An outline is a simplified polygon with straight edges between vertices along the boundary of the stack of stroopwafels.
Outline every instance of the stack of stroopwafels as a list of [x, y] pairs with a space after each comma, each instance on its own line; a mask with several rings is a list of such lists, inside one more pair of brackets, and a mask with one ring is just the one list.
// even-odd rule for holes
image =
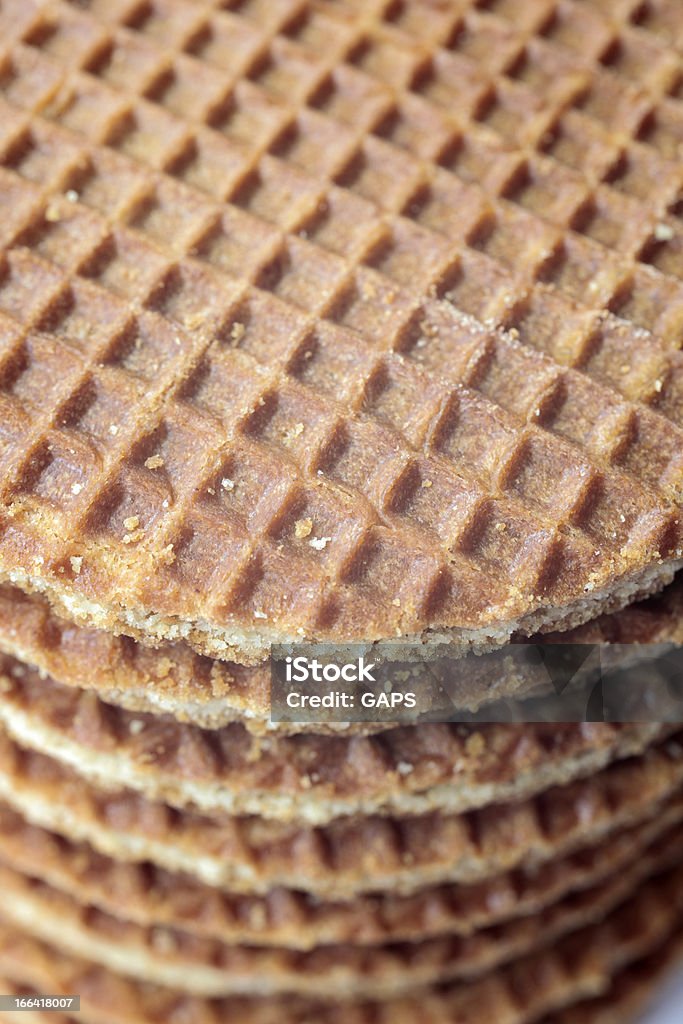
[[570, 643], [677, 644], [683, 637], [683, 403], [683, 7], [668, 0], [0, 0], [0, 955], [0, 993], [24, 996], [41, 1022], [41, 995], [80, 994], [81, 1009], [61, 1018], [104, 1024], [328, 1024], [608, 1024], [638, 1011], [656, 979], [683, 951], [683, 726], [647, 718], [625, 723], [272, 724], [268, 719], [271, 644], [397, 642], [471, 661], [457, 697], [468, 712], [526, 688], [512, 670], [484, 687], [476, 655], [542, 632]]

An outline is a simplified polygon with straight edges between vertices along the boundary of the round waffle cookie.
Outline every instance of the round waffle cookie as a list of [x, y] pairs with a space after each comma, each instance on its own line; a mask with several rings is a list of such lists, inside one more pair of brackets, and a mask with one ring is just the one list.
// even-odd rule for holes
[[332, 1003], [293, 995], [255, 998], [233, 997], [209, 1000], [174, 989], [133, 981], [52, 947], [4, 923], [0, 929], [0, 970], [16, 982], [55, 992], [78, 992], [89, 1020], [146, 1024], [166, 1018], [172, 1010], [199, 1024], [234, 1018], [246, 1024], [273, 1024], [277, 1019], [299, 1024], [314, 1019], [326, 1024], [358, 1024], [424, 1021], [430, 1024], [446, 1024], [456, 1019], [468, 1024], [494, 1020], [511, 1024], [528, 1024], [582, 1000], [606, 994], [618, 972], [658, 950], [666, 939], [676, 936], [680, 927], [683, 893], [680, 867], [646, 882], [629, 902], [608, 914], [603, 921], [585, 927], [539, 952], [522, 957], [495, 973], [473, 981], [417, 990], [412, 994], [375, 1002]]
[[[263, 665], [248, 667], [199, 656], [184, 642], [166, 643], [154, 649], [122, 636], [76, 625], [56, 615], [46, 600], [37, 594], [27, 595], [15, 587], [0, 584], [0, 650], [64, 684], [96, 692], [108, 702], [151, 714], [172, 714], [177, 720], [215, 729], [237, 720], [251, 732], [341, 732], [345, 734], [380, 731], [391, 726], [383, 723], [270, 722], [270, 666]], [[619, 658], [624, 661], [624, 645], [629, 645], [634, 660], [657, 645], [683, 642], [683, 575], [658, 595], [568, 632], [532, 638], [537, 641], [584, 644], [619, 644]], [[475, 711], [497, 699], [521, 697], [541, 686], [538, 676], [518, 658], [502, 654], [492, 663], [480, 658], [469, 658], [466, 670], [451, 674], [447, 683], [454, 711]]]
[[[650, 644], [683, 643], [683, 636], [683, 375], [683, 4], [662, 0], [0, 0], [0, 887], [0, 990], [81, 994], [82, 1011], [62, 1015], [63, 1024], [223, 1024], [611, 1024], [633, 1010], [657, 974], [683, 951], [683, 737], [673, 694], [658, 723], [624, 699], [625, 724], [550, 722], [498, 722], [494, 700], [537, 695], [537, 678], [515, 658], [518, 643], [607, 644], [604, 667], [627, 655], [636, 682], [664, 681], [664, 661], [650, 665]], [[454, 677], [452, 724], [269, 722], [271, 646], [311, 642], [380, 644], [401, 661], [418, 652]], [[457, 714], [486, 707], [489, 723], [454, 724]]]
[[343, 945], [321, 946], [305, 953], [282, 948], [230, 945], [155, 924], [144, 928], [127, 920], [125, 906], [114, 916], [59, 892], [37, 878], [0, 866], [0, 882], [3, 892], [2, 918], [7, 922], [71, 954], [93, 960], [108, 969], [140, 980], [173, 987], [181, 976], [185, 992], [210, 998], [234, 995], [268, 996], [288, 992], [315, 998], [344, 1001], [390, 999], [423, 986], [469, 980], [481, 976], [604, 917], [610, 911], [634, 898], [638, 888], [648, 877], [680, 863], [683, 852], [683, 831], [680, 827], [624, 869], [596, 886], [571, 895], [533, 915], [511, 920], [465, 937], [445, 937], [400, 944], [369, 947]]
[[[626, 12], [566, 1], [557, 34], [541, 20], [460, 2], [424, 19], [420, 0], [339, 4], [249, 0], [237, 10], [183, 0], [142, 7], [137, 0], [75, 6], [63, 0], [11, 1], [0, 13], [0, 190], [3, 196], [0, 287], [3, 448], [0, 505], [0, 574], [24, 590], [41, 592], [69, 618], [154, 641], [184, 640], [200, 652], [247, 663], [265, 659], [273, 642], [399, 639], [446, 642], [461, 651], [504, 644], [514, 632], [569, 627], [664, 586], [681, 562], [682, 390], [679, 194], [680, 101], [665, 95], [679, 56], [667, 38], [634, 37]], [[576, 46], [586, 19], [599, 48]]]
[[101, 703], [96, 694], [62, 686], [17, 662], [0, 656], [0, 723], [17, 742], [53, 757], [101, 787], [115, 792], [126, 787], [178, 807], [190, 807], [207, 814], [260, 814], [263, 818], [321, 825], [347, 814], [416, 814], [439, 809], [453, 813], [494, 802], [520, 798], [598, 771], [612, 760], [638, 754], [670, 728], [657, 724], [557, 723], [485, 724], [472, 727], [445, 724], [421, 725], [385, 731], [377, 735], [348, 737], [308, 736], [256, 738], [236, 723], [217, 731], [205, 731], [167, 716], [143, 715]]
[[536, 914], [558, 901], [602, 884], [611, 876], [630, 869], [641, 858], [649, 861], [677, 840], [683, 818], [683, 796], [678, 792], [642, 823], [601, 838], [597, 845], [581, 846], [570, 854], [528, 867], [520, 867], [472, 884], [455, 884], [424, 888], [409, 897], [390, 892], [356, 896], [353, 900], [333, 902], [292, 889], [272, 889], [262, 897], [237, 894], [206, 886], [188, 875], [173, 874], [151, 863], [137, 864], [111, 860], [84, 843], [76, 843], [28, 823], [8, 807], [0, 804], [0, 864], [43, 880], [56, 890], [108, 914], [119, 915], [123, 906], [128, 920], [145, 928], [156, 925], [235, 946], [271, 945], [306, 951], [318, 946], [348, 944], [371, 946], [451, 935], [467, 937], [483, 928], [491, 928], [513, 918]]
[[271, 821], [253, 817], [204, 816], [191, 811], [178, 811], [128, 791], [113, 795], [91, 786], [67, 768], [41, 754], [21, 748], [4, 736], [0, 741], [0, 797], [31, 822], [72, 838], [89, 842], [102, 853], [126, 861], [152, 861], [169, 870], [187, 872], [209, 884], [244, 893], [261, 894], [276, 886], [293, 887], [325, 897], [347, 899], [363, 892], [392, 890], [403, 894], [446, 881], [471, 882], [520, 866], [540, 863], [646, 818], [676, 792], [683, 779], [681, 745], [674, 738], [651, 748], [641, 757], [617, 762], [588, 779], [549, 789], [526, 802], [495, 804], [460, 815], [431, 814], [401, 818], [380, 817], [342, 818], [322, 828]]

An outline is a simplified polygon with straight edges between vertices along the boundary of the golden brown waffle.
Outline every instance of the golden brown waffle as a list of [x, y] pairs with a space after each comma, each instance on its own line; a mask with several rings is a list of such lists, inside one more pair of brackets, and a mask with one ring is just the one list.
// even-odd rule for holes
[[[250, 732], [335, 732], [352, 733], [378, 731], [389, 727], [381, 723], [352, 723], [343, 729], [333, 723], [270, 723], [270, 668], [265, 665], [247, 667], [201, 657], [182, 641], [152, 649], [131, 639], [75, 625], [53, 614], [47, 601], [37, 594], [27, 595], [15, 587], [0, 585], [0, 650], [30, 664], [64, 684], [98, 692], [106, 700], [141, 712], [173, 714], [179, 721], [190, 721], [205, 728], [218, 728], [238, 719]], [[547, 642], [578, 643], [658, 644], [683, 641], [683, 575], [678, 578], [660, 594], [570, 632], [546, 636]], [[473, 711], [496, 698], [520, 696], [536, 685], [535, 677], [522, 674], [520, 661], [506, 656], [496, 664], [496, 675], [478, 659], [471, 658], [467, 672], [459, 672], [449, 685], [454, 706]]]
[[115, 917], [72, 899], [36, 878], [0, 866], [0, 882], [3, 892], [2, 917], [20, 929], [73, 955], [87, 958], [131, 978], [174, 987], [181, 976], [185, 992], [208, 997], [239, 995], [262, 996], [290, 992], [315, 998], [345, 1001], [392, 998], [424, 986], [471, 979], [487, 973], [594, 922], [634, 897], [639, 887], [648, 877], [680, 864], [683, 851], [683, 829], [678, 829], [626, 868], [595, 887], [573, 894], [531, 916], [517, 918], [466, 937], [449, 937], [368, 948], [344, 945], [322, 946], [305, 953], [278, 948], [236, 946], [201, 938], [186, 932], [157, 925], [141, 927], [128, 921], [125, 904]]
[[608, 991], [613, 977], [622, 969], [660, 947], [665, 940], [678, 934], [683, 907], [683, 890], [680, 867], [645, 884], [633, 899], [606, 917], [605, 921], [585, 928], [561, 940], [544, 951], [518, 960], [495, 974], [470, 983], [449, 985], [378, 1003], [361, 1002], [347, 1006], [290, 996], [253, 999], [236, 997], [209, 1001], [172, 989], [137, 983], [97, 968], [92, 962], [67, 955], [6, 925], [0, 929], [0, 970], [14, 980], [47, 991], [80, 992], [88, 1019], [134, 1024], [172, 1018], [172, 1013], [199, 1024], [234, 1018], [242, 1024], [270, 1024], [285, 1019], [291, 1024], [303, 1024], [313, 1019], [324, 1024], [385, 1024], [391, 1021], [406, 1024], [419, 1020], [435, 1024], [446, 1024], [458, 1019], [463, 1024], [480, 1024], [494, 1020], [503, 1024], [527, 1024], [585, 998], [596, 997]]
[[601, 616], [569, 632], [548, 634], [534, 638], [541, 642], [635, 645], [646, 644], [683, 643], [683, 574], [679, 574], [673, 583], [664, 589], [661, 593], [630, 605], [613, 614]]
[[[669, 940], [648, 955], [630, 963], [610, 980], [610, 986], [606, 994], [592, 999], [581, 1000], [568, 1008], [543, 1019], [539, 1024], [622, 1024], [635, 1018], [652, 996], [652, 990], [679, 962], [683, 954], [683, 935], [675, 933]], [[47, 1013], [38, 1010], [24, 1012], [23, 1021], [29, 1024], [83, 1024], [83, 1014], [79, 1013], [77, 1018], [53, 1012]], [[0, 977], [0, 986], [4, 993], [22, 996], [37, 996], [41, 994], [34, 988], [17, 984], [5, 977]], [[14, 1024], [15, 1017], [13, 1013], [6, 1014], [0, 1013], [0, 1019], [7, 1024]], [[340, 1013], [334, 1019], [337, 1024], [343, 1024], [344, 1018]], [[99, 1014], [98, 1021], [103, 1021], [103, 1017]], [[516, 1024], [521, 1024], [518, 1017]]]
[[371, 817], [342, 819], [320, 828], [266, 821], [258, 818], [209, 817], [186, 811], [177, 811], [127, 791], [115, 795], [100, 791], [52, 759], [21, 748], [0, 734], [0, 797], [32, 823], [94, 846], [101, 853], [126, 861], [152, 861], [171, 871], [184, 871], [207, 883], [243, 893], [262, 894], [276, 886], [292, 886], [324, 897], [347, 899], [359, 893], [388, 890], [405, 893], [446, 881], [471, 882], [520, 866], [541, 863], [650, 817], [656, 807], [675, 793], [683, 780], [682, 744], [674, 738], [649, 750], [643, 757], [617, 762], [591, 778], [551, 789], [524, 803], [497, 804], [456, 816], [434, 814], [402, 818]]
[[485, 11], [465, 1], [424, 19], [420, 3], [244, 2], [237, 12], [186, 0], [26, 3], [13, 0], [2, 13], [0, 180], [3, 194], [0, 370], [3, 430], [0, 572], [24, 589], [38, 589], [69, 617], [152, 640], [182, 639], [219, 658], [262, 660], [275, 640], [443, 636], [459, 648], [505, 643], [513, 631], [568, 627], [664, 585], [681, 556], [682, 285], [679, 220], [681, 101], [665, 95], [679, 59], [666, 40], [629, 23], [629, 11], [600, 15], [589, 48], [571, 46], [585, 19], [580, 3], [559, 4], [557, 33], [549, 18]]
[[599, 884], [670, 841], [670, 834], [680, 830], [683, 813], [683, 796], [679, 793], [655, 809], [653, 818], [601, 840], [597, 846], [583, 847], [568, 855], [528, 868], [522, 867], [471, 885], [449, 885], [423, 889], [409, 897], [390, 893], [361, 895], [348, 902], [331, 902], [290, 889], [271, 890], [262, 897], [235, 894], [204, 886], [188, 875], [172, 874], [152, 864], [131, 864], [110, 860], [86, 844], [77, 844], [25, 822], [20, 815], [0, 803], [0, 863], [42, 879], [61, 892], [116, 916], [125, 906], [127, 919], [144, 927], [156, 925], [231, 944], [284, 946], [289, 949], [309, 950], [318, 945], [349, 943], [364, 946], [450, 935], [467, 936], [483, 928], [489, 928], [516, 917], [538, 913], [552, 903]]
[[[604, 995], [593, 999], [583, 1000], [568, 1008], [543, 1019], [539, 1024], [622, 1024], [635, 1018], [644, 1006], [652, 997], [652, 990], [679, 962], [683, 953], [683, 936], [677, 932], [670, 940], [647, 956], [630, 963], [612, 979], [608, 992]], [[25, 1011], [22, 1020], [27, 1024], [83, 1024], [83, 1014], [79, 1013], [77, 1018], [53, 1012], [47, 1013], [39, 1011]], [[6, 978], [0, 978], [0, 986], [4, 993], [22, 996], [36, 996], [41, 994], [37, 990], [28, 986], [16, 984]], [[0, 1013], [0, 1019], [9, 1024], [15, 1024], [14, 1013], [6, 1014]], [[343, 1018], [338, 1014], [334, 1021], [341, 1024]]]
[[679, 967], [683, 954], [683, 934], [679, 930], [648, 955], [630, 964], [613, 978], [609, 990], [601, 996], [575, 1004], [560, 1012], [544, 1019], [538, 1024], [619, 1024], [636, 1019], [642, 1022], [641, 1013], [653, 999], [656, 988], [674, 968]]
[[37, 594], [26, 595], [16, 587], [0, 584], [0, 647], [6, 652], [35, 666], [66, 684], [97, 691], [136, 710], [171, 713], [179, 720], [188, 720], [209, 728], [220, 727], [238, 719], [250, 730], [264, 732], [270, 711], [270, 665], [248, 667], [202, 657], [183, 642], [167, 643], [154, 650], [129, 638], [76, 625], [54, 614], [46, 600]]
[[204, 731], [169, 717], [142, 715], [102, 703], [95, 694], [62, 686], [10, 658], [0, 656], [0, 723], [17, 742], [53, 757], [102, 788], [115, 792], [127, 787], [173, 806], [195, 808], [206, 814], [259, 814], [264, 818], [320, 825], [347, 814], [417, 814], [439, 809], [454, 813], [496, 801], [517, 799], [598, 771], [612, 760], [638, 754], [663, 734], [661, 724], [552, 723], [492, 724], [473, 727], [439, 724], [390, 730], [371, 737], [305, 736], [257, 739], [236, 723], [219, 731]]

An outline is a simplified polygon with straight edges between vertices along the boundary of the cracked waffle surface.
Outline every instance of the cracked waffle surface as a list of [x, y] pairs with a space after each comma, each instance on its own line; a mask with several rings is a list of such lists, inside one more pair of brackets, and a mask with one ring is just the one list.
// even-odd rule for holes
[[0, 862], [11, 869], [41, 879], [57, 890], [107, 914], [118, 915], [125, 906], [127, 919], [143, 927], [167, 927], [214, 941], [249, 946], [266, 944], [305, 951], [321, 945], [353, 944], [360, 947], [410, 941], [447, 935], [464, 937], [515, 918], [536, 914], [555, 902], [598, 885], [668, 843], [683, 821], [683, 796], [676, 794], [648, 820], [567, 855], [528, 868], [521, 867], [470, 885], [448, 885], [423, 889], [408, 897], [392, 893], [360, 895], [348, 902], [332, 902], [294, 890], [273, 889], [262, 897], [235, 894], [204, 886], [188, 875], [172, 874], [150, 863], [138, 865], [111, 860], [84, 843], [76, 843], [28, 823], [8, 806], [0, 804]]
[[680, 864], [683, 850], [683, 831], [680, 827], [624, 869], [595, 887], [576, 892], [528, 917], [517, 918], [465, 937], [445, 937], [401, 944], [364, 947], [337, 945], [319, 947], [305, 953], [277, 948], [236, 946], [197, 937], [180, 930], [153, 925], [145, 928], [128, 921], [124, 907], [115, 917], [54, 890], [42, 880], [0, 866], [3, 895], [3, 919], [72, 955], [85, 957], [137, 980], [172, 986], [182, 976], [184, 990], [191, 994], [209, 997], [236, 995], [266, 996], [289, 992], [316, 998], [345, 1001], [392, 998], [429, 985], [470, 980], [500, 969], [508, 963], [603, 918], [614, 909], [630, 901], [648, 878]]
[[4, 195], [0, 371], [4, 437], [0, 571], [23, 588], [42, 590], [68, 616], [154, 640], [181, 637], [212, 656], [258, 661], [273, 640], [416, 637], [436, 628], [457, 645], [505, 643], [512, 630], [571, 625], [666, 583], [681, 552], [682, 287], [676, 206], [682, 175], [676, 148], [683, 107], [668, 91], [676, 46], [649, 28], [594, 12], [604, 50], [588, 53], [570, 45], [586, 13], [579, 3], [551, 3], [545, 22], [461, 3], [421, 20], [419, 3], [394, 4], [246, 3], [238, 12], [182, 0], [75, 5], [55, 1], [3, 6], [1, 174]]
[[172, 1010], [202, 1024], [232, 1017], [267, 1024], [285, 1018], [293, 1024], [302, 1024], [311, 1019], [338, 1024], [421, 1020], [435, 1024], [459, 1019], [465, 1024], [494, 1020], [512, 1024], [527, 1024], [584, 999], [607, 993], [615, 973], [660, 947], [665, 940], [676, 935], [680, 924], [682, 890], [679, 867], [644, 884], [632, 901], [607, 916], [605, 920], [566, 937], [539, 954], [520, 959], [494, 975], [465, 985], [454, 984], [421, 991], [418, 995], [375, 1002], [359, 1002], [350, 1006], [309, 1000], [295, 996], [252, 999], [235, 997], [219, 1000], [207, 1000], [148, 984], [142, 985], [98, 968], [91, 962], [65, 954], [6, 925], [0, 931], [0, 970], [19, 982], [51, 991], [79, 991], [88, 1017], [109, 1022], [148, 1022], [166, 1019]]
[[362, 892], [394, 891], [403, 895], [437, 883], [477, 881], [524, 864], [539, 864], [620, 829], [643, 821], [680, 787], [683, 776], [681, 745], [674, 736], [639, 757], [617, 762], [590, 778], [548, 790], [525, 802], [493, 805], [460, 815], [434, 814], [402, 818], [344, 818], [320, 828], [268, 821], [252, 817], [204, 816], [190, 811], [178, 811], [128, 791], [113, 795], [97, 789], [58, 762], [14, 744], [4, 735], [0, 747], [0, 797], [31, 822], [75, 840], [88, 842], [102, 853], [124, 861], [151, 861], [168, 870], [187, 872], [204, 882], [238, 892], [262, 895], [274, 887], [291, 886], [322, 897], [348, 899]]
[[556, 785], [595, 773], [613, 760], [639, 754], [663, 734], [661, 724], [554, 723], [488, 724], [472, 727], [445, 724], [423, 725], [385, 731], [375, 736], [308, 736], [256, 738], [236, 723], [221, 730], [204, 731], [168, 717], [144, 715], [104, 704], [95, 694], [61, 686], [17, 661], [0, 656], [0, 722], [15, 741], [56, 759], [99, 787], [113, 792], [127, 788], [179, 808], [187, 807], [208, 814], [257, 814], [266, 819], [322, 825], [342, 816], [367, 814], [406, 815], [442, 810], [454, 814], [495, 801], [517, 800]]

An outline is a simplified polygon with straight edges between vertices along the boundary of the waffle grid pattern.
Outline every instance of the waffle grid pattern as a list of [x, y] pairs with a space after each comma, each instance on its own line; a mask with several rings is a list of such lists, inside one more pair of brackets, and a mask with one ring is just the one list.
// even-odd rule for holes
[[[283, 621], [305, 633], [406, 633], [436, 622], [510, 618], [539, 601], [563, 601], [574, 578], [586, 592], [656, 551], [666, 558], [679, 544], [680, 527], [667, 502], [680, 499], [683, 476], [683, 290], [676, 210], [683, 175], [676, 161], [675, 49], [650, 30], [660, 25], [628, 3], [618, 24], [592, 3], [454, 5], [423, 18], [415, 4], [242, 3], [236, 11], [186, 2], [90, 4], [6, 4], [1, 161], [5, 255], [0, 290], [5, 496], [9, 509], [0, 546], [4, 564], [24, 564], [30, 544], [12, 522], [14, 506], [32, 509], [34, 530], [47, 509], [79, 525], [57, 556], [39, 541], [30, 556], [89, 594], [112, 593], [103, 544], [126, 570], [140, 606], [182, 614], [205, 596], [210, 617], [242, 616], [256, 628]], [[571, 49], [587, 22], [594, 53]], [[295, 525], [311, 519], [313, 534], [299, 538]]]
[[[422, 724], [417, 728], [389, 729], [376, 736], [254, 738], [237, 722], [221, 730], [208, 731], [174, 721], [171, 717], [132, 712], [105, 704], [93, 693], [66, 688], [11, 659], [0, 657], [0, 723], [16, 741], [53, 757], [104, 788], [118, 789], [123, 785], [178, 807], [208, 813], [261, 814], [264, 818], [320, 824], [350, 814], [415, 814], [433, 810], [462, 811], [489, 801], [494, 787], [497, 801], [515, 799], [589, 773], [618, 758], [638, 755], [663, 732], [659, 724], [626, 726], [601, 723], [559, 725], [555, 723], [480, 725]], [[94, 772], [99, 758], [105, 758], [105, 767]]]
[[371, 945], [451, 934], [468, 935], [519, 915], [530, 914], [572, 893], [600, 883], [682, 827], [683, 802], [679, 796], [652, 822], [643, 823], [589, 847], [526, 872], [521, 868], [469, 886], [437, 886], [406, 897], [391, 894], [367, 895], [348, 903], [330, 903], [291, 889], [276, 889], [262, 897], [248, 897], [205, 887], [189, 876], [169, 873], [155, 865], [117, 862], [99, 854], [85, 844], [75, 844], [53, 833], [27, 824], [22, 817], [0, 802], [0, 859], [5, 866], [42, 878], [57, 889], [114, 914], [125, 904], [129, 918], [143, 924], [171, 925], [200, 936], [232, 943], [269, 944], [301, 949], [344, 942]]
[[333, 993], [341, 1003], [409, 995], [425, 986], [451, 984], [456, 981], [470, 983], [490, 971], [501, 970], [530, 953], [537, 953], [589, 924], [595, 923], [636, 897], [639, 889], [650, 878], [679, 866], [683, 838], [679, 830], [628, 869], [598, 886], [569, 896], [531, 916], [516, 917], [504, 923], [468, 936], [452, 936], [367, 948], [341, 944], [303, 952], [267, 946], [238, 946], [221, 943], [179, 929], [140, 925], [74, 899], [42, 881], [0, 865], [4, 894], [3, 917], [50, 943], [61, 944], [65, 931], [70, 935], [64, 951], [89, 956], [92, 944], [97, 948], [97, 960], [107, 967], [115, 959], [119, 942], [134, 965], [129, 974], [142, 981], [173, 985], [176, 971], [186, 977], [186, 990], [199, 996], [256, 995], [265, 982], [272, 994], [292, 992], [328, 1000]]
[[651, 747], [644, 756], [614, 763], [588, 779], [547, 790], [529, 801], [488, 806], [459, 815], [428, 814], [394, 819], [377, 816], [347, 818], [319, 827], [270, 822], [255, 817], [209, 816], [177, 810], [129, 791], [109, 794], [88, 785], [81, 776], [52, 759], [14, 744], [4, 732], [0, 737], [1, 799], [35, 824], [93, 846], [99, 852], [121, 861], [151, 861], [169, 871], [187, 873], [206, 884], [244, 894], [265, 895], [270, 889], [291, 886], [328, 899], [349, 900], [362, 893], [394, 892], [404, 896], [430, 886], [449, 882], [470, 883], [521, 865], [538, 865], [604, 837], [608, 830], [625, 828], [642, 820], [679, 792], [683, 775], [679, 741]]
[[446, 1024], [456, 1018], [471, 1024], [491, 1020], [548, 1021], [560, 1010], [570, 1015], [575, 1004], [606, 994], [615, 978], [629, 977], [626, 968], [656, 950], [662, 958], [667, 940], [670, 947], [681, 948], [676, 918], [681, 903], [680, 866], [644, 884], [630, 901], [613, 911], [604, 921], [571, 934], [541, 953], [524, 957], [495, 974], [482, 977], [467, 985], [448, 985], [380, 1003], [359, 1002], [346, 1008], [292, 995], [260, 1000], [237, 997], [207, 1000], [117, 976], [81, 958], [62, 953], [27, 933], [10, 927], [4, 919], [0, 931], [0, 966], [14, 979], [46, 991], [80, 991], [83, 995], [83, 1007], [97, 1019], [105, 1011], [113, 1023], [155, 1024], [160, 1021], [190, 1019], [201, 1024], [218, 1024], [222, 1019], [237, 1017], [246, 1024], [272, 1024], [286, 1014], [293, 1024], [305, 1024], [313, 1018], [324, 1024], [409, 1024], [418, 1014], [429, 1024]]

